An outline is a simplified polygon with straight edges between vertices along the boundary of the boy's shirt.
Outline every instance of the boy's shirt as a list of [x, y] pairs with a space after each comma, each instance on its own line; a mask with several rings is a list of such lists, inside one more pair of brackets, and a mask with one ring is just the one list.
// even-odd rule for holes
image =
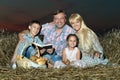
[[45, 44], [40, 40], [38, 36], [34, 36], [36, 37], [32, 38], [29, 32], [28, 34], [27, 34], [24, 36], [22, 37], [26, 40], [23, 42], [19, 42], [17, 52], [17, 54], [22, 54], [23, 53], [23, 49], [24, 51], [27, 47], [33, 45], [30, 43], [35, 42], [41, 45]]

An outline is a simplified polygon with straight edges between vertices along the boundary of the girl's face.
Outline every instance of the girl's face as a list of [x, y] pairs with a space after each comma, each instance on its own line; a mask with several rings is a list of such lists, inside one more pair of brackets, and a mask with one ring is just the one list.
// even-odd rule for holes
[[30, 26], [29, 27], [31, 36], [33, 37], [38, 34], [38, 33], [40, 30], [40, 25], [35, 23], [34, 23]]
[[77, 43], [77, 40], [75, 36], [70, 36], [67, 42], [69, 47], [72, 48], [76, 47]]
[[79, 31], [81, 27], [81, 22], [77, 20], [73, 20], [71, 23], [71, 27], [72, 26], [74, 30]]

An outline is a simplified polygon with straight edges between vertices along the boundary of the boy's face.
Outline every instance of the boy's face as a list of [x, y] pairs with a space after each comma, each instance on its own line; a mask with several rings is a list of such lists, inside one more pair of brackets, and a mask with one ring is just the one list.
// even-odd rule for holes
[[37, 35], [40, 30], [41, 26], [38, 24], [34, 23], [30, 26], [29, 27], [31, 36], [34, 37], [36, 35]]

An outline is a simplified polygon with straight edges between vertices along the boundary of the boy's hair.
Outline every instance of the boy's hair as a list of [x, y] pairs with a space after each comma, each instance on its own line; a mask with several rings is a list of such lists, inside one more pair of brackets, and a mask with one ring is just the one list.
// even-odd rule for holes
[[53, 14], [53, 16], [59, 14], [60, 13], [64, 13], [66, 17], [66, 14], [64, 10], [56, 10]]
[[74, 36], [76, 38], [77, 42], [77, 47], [79, 43], [79, 40], [76, 34], [69, 34], [66, 39], [67, 42], [71, 36]]
[[40, 22], [36, 20], [34, 20], [30, 22], [29, 25], [30, 26], [35, 23], [36, 24], [40, 25]]

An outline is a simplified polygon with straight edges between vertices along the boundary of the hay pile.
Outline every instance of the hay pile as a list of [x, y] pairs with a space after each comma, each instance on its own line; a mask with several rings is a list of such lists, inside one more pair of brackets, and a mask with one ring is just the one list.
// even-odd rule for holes
[[118, 30], [115, 29], [101, 37], [100, 36], [100, 41], [104, 49], [104, 52], [106, 56], [110, 61], [108, 65], [104, 66], [105, 65], [99, 65], [92, 67], [90, 67], [82, 69], [78, 68], [74, 68], [69, 66], [65, 68], [61, 69], [27, 69], [18, 68], [15, 70], [11, 69], [10, 65], [9, 64], [11, 58], [13, 54], [15, 47], [17, 43], [17, 34], [15, 33], [6, 33], [2, 31], [0, 31], [0, 80], [34, 80], [119, 80], [120, 78], [120, 32], [119, 28]]

